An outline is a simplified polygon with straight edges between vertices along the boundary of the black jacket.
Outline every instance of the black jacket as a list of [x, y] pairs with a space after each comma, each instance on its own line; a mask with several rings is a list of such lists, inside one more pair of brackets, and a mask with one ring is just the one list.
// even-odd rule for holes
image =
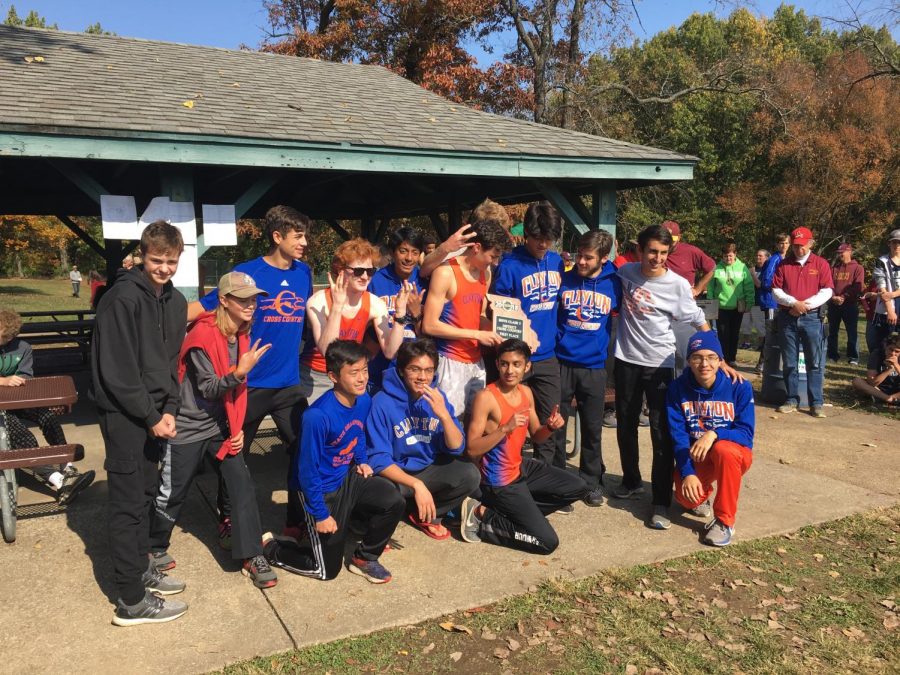
[[177, 363], [186, 328], [187, 303], [183, 295], [168, 282], [158, 297], [140, 266], [122, 273], [98, 305], [92, 341], [92, 371], [94, 391], [98, 408], [102, 411], [123, 413], [142, 422], [149, 428], [158, 423], [165, 412], [175, 415], [180, 403]]

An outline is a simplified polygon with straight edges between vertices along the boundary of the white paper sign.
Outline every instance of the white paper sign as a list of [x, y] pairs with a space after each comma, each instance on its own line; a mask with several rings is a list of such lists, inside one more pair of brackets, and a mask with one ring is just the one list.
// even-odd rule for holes
[[185, 245], [196, 245], [197, 241], [197, 231], [196, 222], [194, 214], [194, 206], [192, 202], [174, 202], [170, 201], [168, 209], [169, 213], [169, 222], [180, 229], [182, 234]]
[[203, 237], [205, 246], [236, 246], [237, 240], [235, 209], [234, 205], [216, 205], [202, 204], [203, 228]]
[[101, 214], [104, 239], [139, 240], [143, 229], [138, 222], [135, 203], [133, 196], [112, 195], [101, 195]]
[[172, 279], [174, 286], [181, 288], [191, 288], [196, 289], [199, 285], [198, 259], [197, 248], [195, 245], [186, 245], [179, 259], [177, 272]]
[[170, 201], [168, 197], [161, 196], [153, 198], [141, 216], [140, 221], [141, 231], [153, 222], [160, 220], [169, 221], [169, 207]]

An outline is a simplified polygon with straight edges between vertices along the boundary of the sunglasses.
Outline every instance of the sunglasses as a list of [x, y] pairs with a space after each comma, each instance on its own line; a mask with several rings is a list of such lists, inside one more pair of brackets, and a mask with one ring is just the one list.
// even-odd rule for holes
[[373, 267], [348, 267], [347, 270], [355, 277], [360, 278], [366, 275], [370, 278], [372, 278], [377, 270]]

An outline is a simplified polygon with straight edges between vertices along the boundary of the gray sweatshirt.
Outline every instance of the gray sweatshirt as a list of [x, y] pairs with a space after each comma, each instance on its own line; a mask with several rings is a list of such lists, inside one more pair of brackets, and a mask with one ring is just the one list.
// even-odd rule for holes
[[[224, 395], [241, 383], [233, 373], [220, 378], [215, 374], [212, 362], [205, 352], [200, 349], [191, 349], [188, 354], [185, 376], [180, 385], [181, 403], [176, 415], [176, 437], [169, 442], [174, 445], [181, 445], [210, 439], [219, 436], [224, 439], [234, 435], [229, 429], [223, 399]], [[233, 366], [237, 361], [238, 346], [236, 342], [229, 344], [229, 361]]]
[[685, 279], [668, 270], [661, 277], [647, 278], [642, 274], [640, 263], [630, 263], [623, 266], [617, 271], [622, 283], [622, 299], [617, 327], [615, 354], [616, 358], [630, 363], [651, 367], [674, 367], [676, 340], [672, 325], [678, 322], [689, 323], [698, 329], [707, 323], [703, 311], [694, 300], [691, 287]]

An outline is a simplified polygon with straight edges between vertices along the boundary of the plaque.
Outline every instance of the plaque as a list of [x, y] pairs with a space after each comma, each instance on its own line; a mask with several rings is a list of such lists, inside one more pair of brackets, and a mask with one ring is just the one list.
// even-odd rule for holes
[[536, 333], [531, 326], [531, 322], [521, 308], [521, 303], [519, 299], [489, 294], [487, 296], [492, 312], [492, 330], [505, 340], [510, 339], [519, 339], [525, 341], [534, 352], [540, 344]]

